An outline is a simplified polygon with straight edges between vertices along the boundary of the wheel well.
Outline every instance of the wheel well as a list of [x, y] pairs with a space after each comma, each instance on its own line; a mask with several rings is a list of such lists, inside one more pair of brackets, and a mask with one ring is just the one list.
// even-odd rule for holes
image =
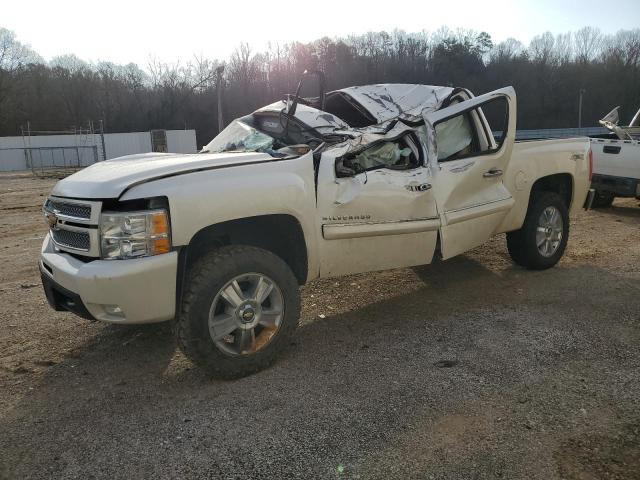
[[[573, 180], [571, 175], [567, 173], [560, 173], [539, 178], [533, 185], [532, 188], [531, 193], [543, 191], [558, 193], [565, 201], [567, 208], [570, 208], [573, 195]], [[530, 199], [534, 196], [531, 194]]]
[[187, 269], [201, 256], [213, 248], [226, 245], [246, 245], [261, 248], [270, 251], [284, 260], [292, 270], [297, 279], [299, 284], [304, 284], [307, 278], [308, 268], [306, 244], [301, 225], [292, 215], [264, 215], [228, 221], [206, 227], [197, 232], [189, 242], [186, 264]]

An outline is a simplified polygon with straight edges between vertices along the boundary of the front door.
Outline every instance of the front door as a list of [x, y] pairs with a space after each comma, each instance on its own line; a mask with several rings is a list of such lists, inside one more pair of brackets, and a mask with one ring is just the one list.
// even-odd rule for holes
[[[493, 234], [515, 202], [502, 180], [514, 145], [516, 120], [515, 93], [511, 86], [480, 96], [459, 102], [435, 112], [424, 114], [425, 122], [434, 127], [437, 158], [430, 159], [434, 167], [433, 190], [441, 223], [441, 250], [444, 259], [460, 254], [487, 241]], [[488, 127], [485, 116], [491, 121], [492, 132]]]
[[[432, 187], [432, 176], [425, 162], [425, 154], [423, 146], [413, 132], [404, 132], [398, 137], [377, 142], [358, 154], [350, 155], [344, 151], [337, 159], [323, 157], [319, 165], [317, 199], [318, 225], [320, 230], [320, 275], [325, 277], [430, 263], [436, 245], [438, 228], [440, 223]], [[345, 164], [352, 171], [345, 174]]]

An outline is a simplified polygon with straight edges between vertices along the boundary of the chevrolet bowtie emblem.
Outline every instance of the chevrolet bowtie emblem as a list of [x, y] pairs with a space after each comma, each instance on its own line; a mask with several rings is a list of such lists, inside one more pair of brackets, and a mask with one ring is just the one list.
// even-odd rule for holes
[[58, 221], [58, 217], [53, 213], [48, 213], [46, 214], [46, 218], [50, 229], [54, 229], [57, 225]]

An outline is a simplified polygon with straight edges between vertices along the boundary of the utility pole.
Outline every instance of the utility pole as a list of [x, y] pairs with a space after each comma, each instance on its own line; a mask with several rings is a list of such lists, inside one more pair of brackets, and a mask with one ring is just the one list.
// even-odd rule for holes
[[102, 118], [100, 121], [100, 133], [102, 148], [103, 156], [103, 160], [107, 160], [107, 155], [105, 142], [104, 131], [104, 121]]
[[582, 127], [582, 112], [583, 96], [585, 92], [586, 94], [586, 89], [581, 88], [579, 91], [579, 101], [578, 122], [578, 128], [581, 129]]
[[223, 79], [224, 65], [220, 65], [216, 70], [217, 76], [217, 96], [218, 124], [218, 134], [222, 131], [224, 127], [222, 105], [222, 99]]

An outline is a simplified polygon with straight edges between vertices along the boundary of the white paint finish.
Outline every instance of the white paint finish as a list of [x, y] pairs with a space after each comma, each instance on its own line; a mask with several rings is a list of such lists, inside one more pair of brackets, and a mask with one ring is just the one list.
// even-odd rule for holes
[[329, 277], [427, 264], [431, 262], [437, 239], [436, 231], [431, 232], [411, 233], [339, 240], [324, 240], [322, 246], [322, 255], [320, 273], [320, 277]]
[[[590, 184], [588, 168], [588, 157], [589, 143], [587, 138], [575, 138], [571, 139], [557, 139], [516, 142], [511, 155], [511, 159], [504, 174], [504, 183], [508, 190], [512, 193], [515, 203], [493, 234], [515, 230], [519, 229], [523, 224], [528, 205], [531, 189], [536, 180], [547, 176], [566, 173], [572, 177], [573, 189], [573, 196], [570, 207], [570, 213], [574, 214], [581, 210], [587, 197]], [[516, 180], [520, 172], [524, 172], [524, 179]], [[523, 185], [521, 189], [516, 188], [517, 180]], [[581, 160], [571, 159], [575, 155], [581, 155]]]
[[57, 196], [83, 198], [116, 198], [130, 185], [157, 177], [171, 175], [186, 171], [227, 166], [238, 164], [268, 161], [275, 161], [272, 157], [264, 153], [186, 154], [148, 153], [128, 156], [97, 163], [74, 174], [58, 182], [55, 186], [52, 193]]
[[443, 260], [463, 253], [479, 245], [478, 238], [490, 238], [495, 231], [495, 227], [504, 217], [504, 210], [497, 212], [472, 218], [465, 217], [464, 221], [455, 223], [446, 227], [446, 236], [442, 237]]
[[[177, 252], [144, 258], [124, 260], [97, 260], [87, 263], [81, 261], [67, 254], [56, 252], [49, 234], [46, 235], [42, 249], [41, 258], [53, 271], [52, 279], [63, 287], [79, 295], [90, 313], [99, 320], [117, 323], [147, 323], [168, 320], [175, 316], [175, 295], [177, 268]], [[115, 304], [122, 308], [125, 318], [114, 317], [106, 313], [103, 306]]]
[[[511, 193], [503, 181], [503, 175], [492, 177], [485, 177], [491, 171], [505, 172], [509, 162], [515, 138], [516, 116], [516, 101], [514, 88], [508, 87], [463, 101], [431, 113], [425, 113], [425, 121], [433, 125], [469, 110], [482, 107], [487, 102], [502, 98], [506, 101], [509, 112], [509, 121], [506, 137], [499, 151], [482, 152], [466, 158], [438, 163], [434, 170], [433, 189], [441, 220], [441, 244], [443, 259], [450, 258], [487, 241], [514, 203]], [[472, 128], [477, 130], [476, 135], [484, 137], [480, 144], [493, 145], [492, 138], [487, 138], [479, 123], [481, 118], [473, 114]], [[489, 223], [481, 228], [475, 226], [483, 222]], [[449, 222], [462, 226], [450, 227]], [[464, 238], [457, 238], [464, 231]]]
[[423, 184], [431, 184], [431, 177], [426, 167], [420, 167], [410, 170], [391, 170], [383, 168], [359, 174], [352, 178], [335, 178], [332, 157], [327, 157], [326, 162], [324, 156], [318, 182], [318, 214], [321, 218], [326, 217], [370, 215], [373, 222], [390, 222], [438, 217], [432, 190], [420, 191], [411, 191], [407, 187]]
[[[408, 186], [432, 183], [429, 169], [423, 166], [410, 170], [391, 170], [383, 168], [359, 174], [352, 178], [336, 178], [334, 152], [328, 152], [322, 155], [318, 177], [318, 191], [317, 224], [328, 230], [333, 239], [320, 239], [320, 276], [332, 276], [365, 271], [416, 265], [429, 263], [432, 258], [437, 238], [437, 228], [432, 228], [432, 223], [421, 225], [418, 232], [408, 225], [414, 221], [437, 218], [437, 210], [432, 191], [409, 191]], [[369, 225], [365, 227], [347, 227], [345, 232], [330, 224], [345, 223], [340, 219], [359, 218], [363, 216], [368, 217], [366, 221]], [[344, 153], [343, 149], [337, 152], [339, 156]]]
[[437, 231], [440, 225], [439, 218], [433, 219], [411, 220], [396, 222], [374, 223], [376, 222], [365, 223], [343, 224], [323, 224], [323, 238], [327, 240], [333, 240], [391, 235], [398, 235], [433, 231]]
[[452, 210], [444, 213], [445, 222], [442, 223], [447, 226], [453, 225], [465, 222], [467, 220], [471, 220], [482, 217], [496, 214], [510, 210], [516, 201], [511, 197], [503, 199], [498, 199], [494, 201], [474, 206], [470, 208], [465, 208], [457, 210]]
[[[539, 141], [514, 144], [516, 110], [514, 90], [507, 88], [465, 101], [434, 113], [432, 100], [425, 100], [426, 125], [418, 132], [427, 155], [427, 163], [411, 170], [376, 169], [347, 178], [336, 178], [335, 161], [348, 151], [403, 132], [411, 127], [398, 125], [385, 134], [377, 133], [375, 128], [348, 130], [355, 138], [327, 148], [322, 154], [319, 165], [317, 190], [315, 185], [312, 152], [290, 159], [275, 159], [264, 153], [234, 153], [185, 155], [159, 154], [136, 155], [103, 162], [88, 168], [58, 183], [54, 190], [55, 195], [81, 198], [115, 198], [120, 196], [122, 201], [166, 195], [170, 206], [173, 246], [187, 245], [200, 230], [219, 223], [261, 215], [289, 215], [297, 220], [303, 231], [308, 259], [308, 279], [431, 263], [440, 227], [443, 256], [447, 258], [473, 248], [494, 234], [520, 228], [526, 212], [532, 184], [543, 176], [566, 172], [572, 176], [574, 184], [572, 213], [582, 206], [589, 186], [587, 161], [588, 141], [584, 139]], [[500, 151], [439, 164], [431, 125], [438, 120], [501, 95], [508, 99], [511, 114], [507, 138]], [[111, 271], [92, 271], [105, 288], [105, 296], [97, 296], [89, 303], [94, 306], [115, 298]], [[58, 255], [59, 269], [68, 273], [59, 275], [72, 291], [79, 291], [74, 272], [63, 268], [68, 256]], [[125, 298], [140, 291], [140, 286], [122, 278], [130, 292], [118, 294]], [[324, 118], [313, 109], [300, 108], [299, 112], [318, 122]], [[503, 176], [487, 178], [482, 174], [492, 169], [503, 170]], [[161, 290], [162, 294], [174, 299], [175, 275], [173, 270], [172, 291]], [[133, 267], [131, 276], [146, 274]], [[484, 145], [493, 145], [492, 138], [484, 138]], [[485, 122], [481, 114], [474, 121]]]
[[[591, 146], [593, 153], [594, 173], [602, 175], [640, 179], [640, 141], [636, 140], [598, 139], [591, 139]], [[610, 147], [620, 147], [620, 152], [616, 154], [603, 152], [605, 146]]]
[[380, 123], [401, 116], [419, 116], [424, 109], [431, 111], [436, 110], [453, 90], [453, 88], [437, 86], [414, 84], [377, 84], [375, 85], [356, 86], [337, 90], [347, 95], [361, 105]]
[[173, 246], [188, 245], [195, 234], [205, 227], [230, 220], [255, 216], [278, 214], [291, 215], [299, 222], [304, 234], [308, 256], [309, 279], [318, 277], [318, 261], [317, 240], [321, 228], [316, 224], [315, 191], [312, 154], [310, 152], [302, 157], [251, 165], [251, 160], [258, 161], [267, 154], [231, 154], [231, 158], [226, 154], [197, 154], [203, 157], [215, 157], [229, 164], [244, 158], [246, 165], [214, 170], [207, 170], [159, 179], [133, 187], [122, 196], [121, 200], [152, 197], [160, 194], [168, 197], [170, 206]]

